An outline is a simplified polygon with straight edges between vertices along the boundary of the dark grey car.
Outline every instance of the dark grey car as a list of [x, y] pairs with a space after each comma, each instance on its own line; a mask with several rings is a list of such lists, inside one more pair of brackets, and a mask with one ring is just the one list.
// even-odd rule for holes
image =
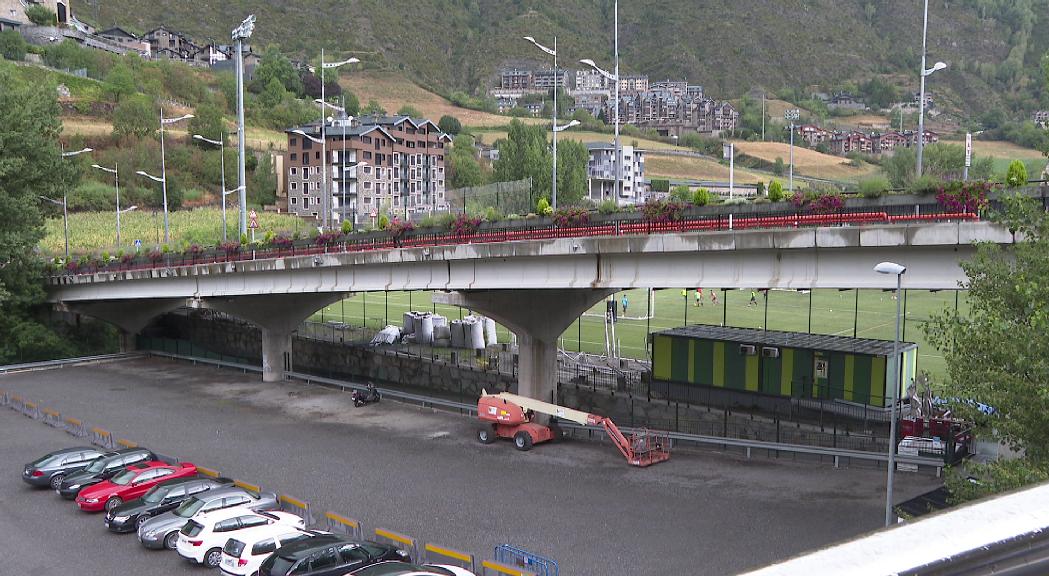
[[279, 502], [274, 492], [257, 492], [239, 487], [226, 487], [224, 488], [215, 488], [194, 496], [184, 502], [175, 510], [158, 515], [141, 523], [137, 530], [138, 539], [144, 547], [151, 549], [175, 549], [179, 531], [188, 520], [198, 513], [207, 512], [235, 506], [246, 506], [256, 511], [273, 510], [279, 509]]
[[72, 447], [52, 452], [25, 465], [22, 475], [22, 479], [33, 486], [58, 488], [67, 474], [81, 470], [105, 454], [101, 449], [90, 447]]

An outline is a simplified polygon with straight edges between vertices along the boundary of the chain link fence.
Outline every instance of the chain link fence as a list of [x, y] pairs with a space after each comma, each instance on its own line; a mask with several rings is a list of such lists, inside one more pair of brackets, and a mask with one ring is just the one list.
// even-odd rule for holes
[[450, 213], [484, 216], [493, 211], [502, 216], [515, 215], [522, 216], [535, 212], [536, 198], [532, 189], [532, 183], [531, 178], [508, 182], [498, 182], [486, 185], [445, 191]]

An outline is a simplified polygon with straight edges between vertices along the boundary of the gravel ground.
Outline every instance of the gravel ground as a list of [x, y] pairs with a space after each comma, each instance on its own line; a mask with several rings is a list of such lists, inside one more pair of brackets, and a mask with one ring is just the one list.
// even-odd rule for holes
[[[542, 446], [520, 454], [506, 441], [487, 446], [476, 443], [474, 420], [389, 402], [353, 409], [349, 395], [299, 383], [264, 384], [254, 375], [157, 359], [137, 359], [101, 365], [0, 376], [0, 387], [143, 445], [313, 503], [315, 517], [329, 510], [361, 520], [367, 530], [383, 527], [489, 558], [494, 545], [509, 543], [559, 560], [561, 575], [664, 574], [732, 574], [879, 528], [883, 516], [884, 472], [868, 469], [835, 470], [826, 464], [752, 459], [710, 451], [680, 452], [666, 463], [642, 470], [628, 466], [610, 444], [578, 442]], [[168, 554], [146, 554], [132, 538], [105, 534], [100, 517], [82, 514], [45, 492], [35, 494], [17, 478], [21, 464], [46, 451], [74, 443], [70, 437], [8, 410], [0, 410], [0, 460], [5, 463], [7, 481], [0, 483], [0, 547], [26, 551], [14, 561], [28, 563], [19, 574], [108, 573], [114, 561], [125, 568], [142, 561], [178, 574], [184, 567]], [[896, 499], [902, 501], [937, 486], [933, 477], [899, 474]], [[113, 554], [98, 553], [117, 540], [123, 541]]]

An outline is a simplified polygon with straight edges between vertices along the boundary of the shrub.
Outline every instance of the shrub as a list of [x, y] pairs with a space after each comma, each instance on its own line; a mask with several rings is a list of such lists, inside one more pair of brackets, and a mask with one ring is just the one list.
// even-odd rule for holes
[[398, 239], [415, 230], [415, 224], [409, 220], [405, 220], [403, 221], [397, 218], [394, 218], [389, 225], [388, 230], [394, 237]]
[[877, 198], [883, 195], [890, 187], [889, 181], [885, 178], [880, 176], [863, 180], [859, 182], [859, 191], [862, 196], [870, 199]]
[[461, 122], [456, 117], [449, 115], [443, 115], [438, 122], [438, 128], [443, 132], [452, 135], [456, 135], [460, 133], [462, 129]]
[[771, 202], [780, 202], [784, 200], [784, 192], [781, 183], [777, 180], [772, 180], [769, 185], [768, 190], [768, 197]]
[[460, 214], [450, 223], [449, 230], [458, 235], [470, 235], [475, 233], [479, 228], [482, 221], [477, 217], [472, 217], [466, 214]]
[[[150, 261], [154, 264], [156, 264], [163, 260], [164, 256], [164, 252], [154, 249], [149, 252], [147, 256]], [[165, 249], [167, 248], [165, 245]]]
[[599, 213], [604, 214], [611, 214], [615, 213], [619, 211], [619, 207], [615, 200], [605, 200], [600, 203], [597, 208]]
[[939, 192], [942, 183], [938, 178], [932, 175], [926, 174], [918, 178], [915, 178], [908, 186], [908, 190], [910, 193], [922, 195], [927, 194], [931, 194]]
[[1025, 164], [1020, 160], [1013, 160], [1009, 165], [1007, 170], [1006, 183], [1009, 187], [1018, 187], [1026, 185], [1028, 181], [1028, 173]]
[[829, 193], [819, 195], [809, 203], [808, 211], [818, 214], [827, 214], [837, 212], [843, 209], [845, 205], [843, 196], [837, 193]]
[[965, 213], [978, 212], [988, 204], [987, 194], [991, 191], [994, 185], [988, 182], [953, 182], [940, 189], [936, 197], [939, 204], [950, 212]]
[[284, 234], [280, 234], [271, 238], [268, 243], [272, 248], [283, 250], [292, 248], [294, 242], [292, 238]]
[[589, 222], [589, 213], [586, 209], [580, 208], [571, 208], [567, 209], [562, 209], [557, 211], [554, 216], [554, 222], [557, 227], [586, 226]]
[[390, 220], [389, 216], [385, 214], [380, 214], [378, 221], [378, 228], [381, 230], [386, 230], [390, 224]]
[[537, 203], [536, 208], [536, 212], [541, 216], [550, 216], [553, 212], [552, 208], [548, 200], [544, 197], [540, 197]]
[[688, 185], [680, 185], [678, 186], [674, 186], [671, 191], [670, 196], [673, 200], [681, 202], [689, 202], [692, 198], [692, 194]]
[[662, 200], [646, 202], [642, 207], [642, 212], [646, 220], [653, 223], [666, 223], [680, 220], [685, 207], [683, 203], [672, 201]]
[[24, 59], [27, 49], [27, 45], [20, 33], [14, 30], [6, 30], [0, 33], [0, 57], [9, 60], [20, 61]]
[[693, 194], [691, 200], [694, 205], [699, 206], [704, 206], [710, 203], [711, 197], [710, 191], [705, 188], [698, 188]]
[[798, 191], [794, 193], [787, 199], [794, 208], [799, 209], [803, 207], [809, 199], [805, 195], [802, 191]]
[[193, 243], [186, 249], [185, 253], [195, 258], [199, 256], [204, 253], [204, 248], [199, 244]]
[[228, 256], [233, 256], [240, 252], [241, 248], [241, 244], [239, 242], [235, 242], [229, 241], [230, 242], [225, 242], [220, 245], [220, 249]]
[[31, 4], [25, 10], [25, 14], [30, 21], [35, 24], [41, 26], [56, 26], [58, 22], [56, 13], [41, 5], [37, 4]]
[[351, 233], [352, 229], [352, 221], [344, 219], [341, 224], [340, 229], [343, 234], [347, 234]]
[[316, 245], [325, 247], [337, 244], [341, 238], [341, 233], [337, 232], [321, 232], [313, 239]]
[[669, 180], [665, 179], [652, 179], [650, 183], [651, 190], [654, 192], [669, 192], [670, 188], [670, 184]]

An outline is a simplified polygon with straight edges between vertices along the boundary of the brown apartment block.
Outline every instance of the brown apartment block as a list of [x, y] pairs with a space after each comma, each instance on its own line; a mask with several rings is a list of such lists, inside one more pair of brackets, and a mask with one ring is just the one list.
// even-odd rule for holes
[[288, 145], [283, 167], [285, 198], [278, 198], [278, 204], [287, 203], [287, 212], [323, 221], [323, 170], [328, 170], [328, 188], [332, 195], [331, 208], [334, 224], [356, 216], [356, 225], [373, 224], [384, 211], [391, 217], [415, 217], [448, 209], [445, 187], [445, 151], [451, 139], [431, 121], [400, 116], [354, 118], [349, 124], [339, 118], [325, 126], [328, 159], [323, 158], [321, 144], [294, 132], [300, 130], [320, 141], [321, 133], [319, 122], [287, 130]]

